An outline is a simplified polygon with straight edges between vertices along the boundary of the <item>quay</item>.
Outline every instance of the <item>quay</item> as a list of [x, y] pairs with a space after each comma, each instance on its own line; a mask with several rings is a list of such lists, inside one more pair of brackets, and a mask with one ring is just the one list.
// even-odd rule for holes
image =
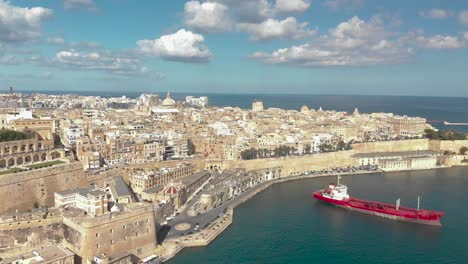
[[[222, 207], [227, 210], [224, 214], [204, 229], [199, 232], [183, 236], [165, 239], [162, 245], [163, 253], [158, 260], [160, 264], [168, 261], [174, 257], [185, 248], [205, 246], [209, 245], [214, 240], [225, 230], [232, 224], [234, 213], [234, 209], [258, 194], [275, 184], [282, 183], [290, 181], [321, 177], [332, 176], [336, 175], [338, 173], [319, 173], [315, 174], [311, 174], [291, 175], [275, 179], [261, 183], [245, 192], [228, 202]], [[384, 171], [378, 170], [374, 170], [370, 171], [366, 170], [351, 172], [342, 172], [338, 174], [341, 176], [346, 176], [368, 174], [382, 173]], [[216, 211], [221, 211], [221, 207], [220, 209]]]

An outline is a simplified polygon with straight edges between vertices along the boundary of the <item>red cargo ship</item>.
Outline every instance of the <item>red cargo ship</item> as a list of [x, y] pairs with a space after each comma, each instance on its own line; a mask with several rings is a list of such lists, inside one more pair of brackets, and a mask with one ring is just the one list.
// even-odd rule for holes
[[327, 189], [318, 191], [313, 194], [314, 198], [324, 202], [330, 203], [340, 207], [360, 212], [392, 219], [416, 223], [441, 226], [440, 220], [444, 213], [430, 210], [419, 209], [419, 196], [418, 199], [418, 208], [416, 209], [400, 206], [400, 199], [397, 200], [396, 205], [359, 199], [351, 197], [347, 194], [347, 186], [343, 185], [339, 183], [340, 178], [338, 175], [338, 184], [330, 184]]

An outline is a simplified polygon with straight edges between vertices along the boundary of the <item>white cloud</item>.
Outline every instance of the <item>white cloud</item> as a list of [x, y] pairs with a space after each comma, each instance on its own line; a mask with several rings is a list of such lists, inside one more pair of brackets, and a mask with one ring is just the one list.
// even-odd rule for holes
[[285, 48], [279, 49], [271, 53], [257, 52], [251, 55], [251, 58], [269, 64], [283, 64], [304, 67], [352, 66], [388, 64], [393, 64], [408, 60], [412, 57], [414, 51], [411, 47], [406, 46], [402, 38], [398, 37], [393, 37], [391, 33], [386, 31], [381, 21], [377, 19], [372, 19], [366, 22], [356, 17], [354, 17], [349, 20], [339, 24], [336, 28], [329, 30], [329, 34], [322, 36], [314, 42]]
[[140, 52], [147, 55], [157, 56], [165, 60], [197, 63], [204, 62], [208, 62], [211, 58], [212, 54], [204, 45], [204, 36], [182, 29], [173, 34], [164, 35], [157, 39], [151, 40], [140, 40], [137, 42]]
[[41, 24], [46, 20], [52, 17], [52, 10], [46, 8], [40, 7], [24, 8], [11, 5], [9, 1], [0, 0], [0, 41], [9, 42], [20, 42], [30, 40], [37, 38], [41, 35]]
[[309, 8], [311, 4], [310, 0], [276, 0], [276, 4], [275, 7], [277, 12], [284, 13], [300, 13], [304, 12]]
[[301, 13], [306, 11], [311, 5], [311, 0], [216, 0], [200, 1], [192, 0], [185, 3], [184, 16], [184, 23], [192, 30], [204, 32], [224, 32], [233, 28], [232, 25], [260, 24], [269, 19], [274, 19], [278, 20], [277, 16], [281, 16], [288, 13]]
[[229, 29], [231, 24], [227, 13], [228, 9], [227, 6], [220, 3], [214, 2], [207, 2], [201, 3], [197, 1], [190, 1], [185, 4], [185, 24], [191, 28], [196, 30], [210, 32], [221, 32], [225, 31]]
[[252, 40], [258, 41], [261, 40], [284, 39], [298, 39], [314, 35], [317, 32], [307, 29], [308, 23], [298, 23], [294, 17], [289, 17], [283, 20], [268, 19], [263, 22], [258, 24], [250, 23], [240, 23], [238, 26], [240, 30], [246, 32], [250, 34]]
[[64, 0], [64, 8], [67, 9], [83, 9], [93, 11], [97, 10], [96, 4], [94, 0]]
[[442, 9], [432, 9], [430, 10], [425, 11], [421, 11], [420, 10], [419, 15], [426, 18], [435, 19], [445, 19], [453, 15], [452, 12]]
[[131, 76], [143, 76], [153, 78], [158, 78], [162, 75], [160, 73], [154, 72], [146, 67], [141, 65], [141, 61], [135, 57], [130, 56], [123, 54], [114, 53], [109, 51], [102, 51], [86, 52], [70, 49], [68, 50], [62, 50], [56, 53], [55, 58], [47, 62], [47, 66], [57, 67], [61, 68], [77, 70], [84, 70], [103, 71], [118, 75]]
[[[422, 35], [416, 36], [416, 40], [419, 45], [424, 48], [433, 49], [456, 49], [463, 48], [467, 46], [467, 44], [466, 40], [462, 40], [457, 36], [441, 35], [437, 35], [429, 37], [426, 37]], [[467, 36], [462, 36], [465, 37]]]
[[464, 25], [468, 25], [468, 10], [464, 10], [466, 11], [462, 11], [459, 15], [459, 22]]

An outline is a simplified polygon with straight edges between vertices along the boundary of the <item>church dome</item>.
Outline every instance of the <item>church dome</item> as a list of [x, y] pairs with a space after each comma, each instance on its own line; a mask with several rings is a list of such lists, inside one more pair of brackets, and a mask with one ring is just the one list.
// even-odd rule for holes
[[171, 185], [170, 186], [166, 188], [163, 190], [165, 194], [174, 195], [175, 195], [179, 192], [179, 188], [177, 186]]
[[170, 93], [168, 92], [166, 97], [162, 102], [162, 106], [165, 107], [171, 107], [175, 106], [176, 102], [170, 97]]

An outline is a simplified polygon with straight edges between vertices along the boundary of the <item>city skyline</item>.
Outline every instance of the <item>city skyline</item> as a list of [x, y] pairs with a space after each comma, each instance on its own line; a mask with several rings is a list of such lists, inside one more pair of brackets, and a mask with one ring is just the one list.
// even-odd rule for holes
[[21, 90], [112, 91], [152, 91], [236, 93], [406, 95], [447, 96], [468, 96], [465, 83], [468, 66], [466, 62], [468, 42], [468, 3], [461, 1], [421, 1], [408, 3], [401, 1], [384, 2], [367, 0], [264, 0], [244, 1], [238, 0], [186, 1], [179, 0], [168, 2], [140, 1], [137, 6], [133, 1], [123, 0], [108, 2], [88, 0], [40, 1], [0, 1], [0, 84], [6, 89], [9, 85]]

